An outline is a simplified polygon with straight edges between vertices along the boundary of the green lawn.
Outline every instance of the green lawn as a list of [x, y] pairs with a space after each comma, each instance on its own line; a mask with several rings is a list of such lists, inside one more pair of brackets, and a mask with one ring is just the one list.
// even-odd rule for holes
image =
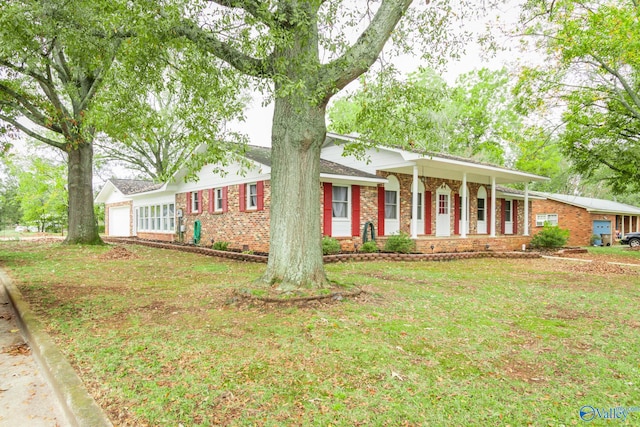
[[[21, 242], [1, 242], [0, 265], [8, 271], [115, 425], [157, 426], [230, 425], [400, 426], [405, 425], [551, 426], [583, 424], [578, 411], [584, 404], [600, 408], [640, 406], [640, 268], [625, 267], [624, 274], [593, 273], [574, 262], [558, 260], [511, 260], [485, 259], [449, 262], [346, 263], [326, 265], [331, 280], [361, 285], [367, 292], [354, 300], [281, 307], [239, 302], [232, 292], [258, 276], [265, 265], [233, 262], [192, 254], [135, 246], [116, 255], [109, 247], [72, 247]], [[640, 424], [640, 413], [629, 414], [626, 425]], [[637, 263], [636, 253], [621, 253]]]

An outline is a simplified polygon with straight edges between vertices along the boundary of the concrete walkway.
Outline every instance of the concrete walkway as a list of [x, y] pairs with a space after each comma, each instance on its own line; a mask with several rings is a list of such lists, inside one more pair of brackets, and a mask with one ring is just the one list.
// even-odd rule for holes
[[0, 427], [64, 427], [68, 426], [89, 427], [112, 427], [111, 423], [86, 390], [74, 370], [46, 333], [30, 310], [19, 291], [4, 272], [0, 268]]

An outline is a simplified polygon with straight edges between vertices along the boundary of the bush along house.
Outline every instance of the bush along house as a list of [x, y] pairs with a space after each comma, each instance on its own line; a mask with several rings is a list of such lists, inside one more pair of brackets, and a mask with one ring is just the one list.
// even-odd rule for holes
[[[449, 155], [422, 153], [397, 148], [383, 147], [368, 149], [363, 159], [343, 156], [345, 143], [354, 142], [352, 137], [329, 133], [321, 154], [321, 185], [318, 191], [321, 208], [319, 214], [323, 234], [338, 239], [344, 251], [355, 251], [366, 240], [375, 240], [381, 248], [388, 236], [404, 232], [416, 241], [417, 251], [425, 253], [497, 250], [519, 250], [530, 241], [532, 199], [541, 198], [528, 192], [528, 183], [548, 180], [544, 177]], [[245, 155], [251, 166], [243, 170], [239, 164], [226, 165], [222, 174], [215, 165], [207, 165], [198, 172], [196, 181], [185, 181], [186, 171], [179, 171], [171, 182], [124, 193], [120, 188], [126, 180], [111, 180], [97, 196], [96, 202], [105, 204], [107, 236], [134, 236], [143, 239], [184, 242], [210, 246], [215, 242], [229, 242], [229, 248], [246, 251], [269, 252], [270, 148], [249, 146]], [[503, 187], [503, 184], [524, 183], [524, 192]]]

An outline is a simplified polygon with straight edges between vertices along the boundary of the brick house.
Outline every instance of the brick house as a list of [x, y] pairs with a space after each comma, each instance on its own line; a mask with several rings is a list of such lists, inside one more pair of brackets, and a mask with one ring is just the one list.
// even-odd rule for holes
[[568, 244], [574, 246], [586, 246], [590, 244], [592, 235], [597, 235], [601, 237], [601, 243], [605, 245], [615, 243], [617, 234], [621, 237], [631, 231], [640, 231], [640, 208], [625, 204], [607, 200], [559, 194], [541, 193], [534, 193], [542, 198], [533, 200], [532, 214], [533, 224], [533, 234], [543, 227], [544, 223], [548, 222], [561, 228], [569, 230], [570, 234]]
[[[530, 240], [531, 202], [539, 197], [528, 192], [528, 183], [548, 179], [537, 175], [448, 155], [415, 152], [396, 148], [381, 147], [368, 149], [363, 159], [343, 156], [344, 148], [354, 138], [329, 133], [321, 154], [321, 185], [318, 191], [321, 209], [318, 213], [324, 235], [338, 238], [344, 250], [354, 250], [363, 243], [363, 234], [370, 240], [372, 232], [380, 244], [389, 236], [401, 232], [408, 233], [416, 242], [420, 252], [442, 252], [496, 249], [519, 249]], [[199, 171], [195, 182], [185, 182], [186, 171], [179, 171], [171, 182], [159, 185], [128, 195], [130, 219], [121, 221], [130, 224], [129, 235], [145, 239], [192, 242], [199, 232], [199, 244], [208, 246], [217, 241], [226, 241], [235, 249], [267, 252], [269, 243], [270, 169], [270, 148], [250, 146], [245, 155], [251, 166], [241, 171], [240, 164], [230, 164], [221, 174], [214, 165], [207, 165]], [[95, 202], [105, 202], [106, 216], [111, 217], [111, 210], [122, 206], [111, 202], [102, 189]], [[106, 230], [107, 236], [126, 227], [109, 221]], [[525, 192], [520, 192], [501, 186], [510, 183], [525, 183]]]

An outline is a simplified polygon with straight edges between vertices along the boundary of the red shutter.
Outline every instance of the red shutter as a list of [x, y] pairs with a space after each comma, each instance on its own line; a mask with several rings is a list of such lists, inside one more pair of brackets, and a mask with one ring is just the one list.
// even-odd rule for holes
[[264, 181], [259, 181], [256, 183], [257, 191], [257, 210], [263, 210], [264, 208]]
[[383, 186], [379, 186], [378, 189], [378, 236], [385, 236], [385, 226], [384, 228], [385, 220], [385, 190]]
[[215, 192], [213, 188], [212, 188], [208, 190], [208, 209], [209, 213], [213, 213], [215, 211], [214, 198]]
[[461, 198], [458, 194], [454, 194], [454, 234], [458, 235], [460, 232], [459, 228], [460, 222], [460, 210]]
[[432, 191], [425, 191], [424, 196], [424, 210], [425, 208], [424, 215], [425, 229], [424, 231], [426, 235], [431, 235], [432, 231], [431, 232], [432, 210]]
[[246, 207], [245, 184], [240, 184], [238, 185], [239, 203], [239, 208], [240, 212], [244, 212], [246, 209]]
[[192, 210], [192, 203], [191, 198], [192, 194], [191, 192], [187, 192], [186, 195], [186, 212], [187, 214], [191, 214]]
[[487, 234], [491, 234], [491, 228], [492, 214], [491, 216], [492, 210], [491, 203], [491, 199], [490, 197], [486, 199], [486, 207], [487, 229]]
[[198, 213], [200, 213], [204, 212], [203, 195], [203, 191], [201, 190], [199, 191], [198, 192]]
[[226, 186], [222, 188], [222, 210], [223, 212], [227, 212], [228, 210], [228, 187]]
[[517, 210], [518, 205], [517, 200], [513, 200], [512, 203], [512, 207], [513, 227], [513, 234], [516, 235], [518, 234], [518, 208]]
[[352, 185], [351, 189], [352, 201], [351, 199], [352, 205], [351, 204], [352, 209], [352, 236], [360, 236], [360, 185]]
[[332, 236], [332, 184], [325, 182], [323, 185], [323, 235], [328, 236]]
[[505, 199], [501, 199], [501, 234], [505, 235], [506, 229], [505, 223], [506, 219], [506, 201]]

